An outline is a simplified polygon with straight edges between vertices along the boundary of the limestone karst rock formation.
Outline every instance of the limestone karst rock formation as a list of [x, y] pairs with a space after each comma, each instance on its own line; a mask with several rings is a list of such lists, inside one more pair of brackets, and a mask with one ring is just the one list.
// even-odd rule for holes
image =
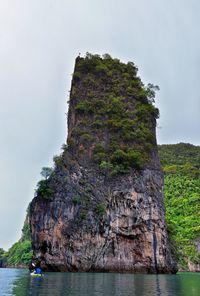
[[87, 54], [85, 58], [77, 57], [74, 70], [70, 95], [68, 117], [68, 132], [67, 145], [64, 145], [62, 154], [55, 158], [55, 170], [47, 179], [40, 182], [36, 195], [31, 204], [30, 217], [30, 224], [34, 258], [40, 261], [43, 268], [47, 270], [64, 271], [117, 271], [121, 272], [172, 273], [176, 272], [176, 265], [171, 254], [166, 230], [163, 197], [163, 175], [158, 157], [155, 130], [158, 111], [153, 104], [154, 90], [153, 86], [145, 87], [137, 75], [137, 69], [132, 62], [125, 64], [116, 59], [112, 59], [109, 55], [100, 56]]

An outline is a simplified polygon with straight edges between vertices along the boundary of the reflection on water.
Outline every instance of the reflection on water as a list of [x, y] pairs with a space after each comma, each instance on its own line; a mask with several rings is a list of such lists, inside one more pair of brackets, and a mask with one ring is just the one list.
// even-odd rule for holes
[[2, 275], [7, 276], [6, 280], [3, 284], [3, 289], [0, 290], [0, 295], [6, 296], [9, 295], [21, 296], [34, 295], [40, 296], [44, 295], [55, 296], [99, 296], [103, 295], [124, 296], [135, 296], [133, 295], [142, 296], [170, 296], [174, 295], [179, 296], [200, 296], [200, 274], [188, 273], [182, 273], [175, 275], [150, 275], [106, 273], [46, 273], [44, 277], [36, 277], [30, 276], [27, 270], [21, 270], [17, 269], [13, 270], [8, 270], [4, 269], [5, 273], [0, 271], [0, 287], [2, 283], [1, 278]]

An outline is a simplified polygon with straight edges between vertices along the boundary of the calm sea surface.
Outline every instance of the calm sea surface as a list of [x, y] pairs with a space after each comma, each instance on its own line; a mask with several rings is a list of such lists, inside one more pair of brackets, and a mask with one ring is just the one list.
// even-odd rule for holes
[[47, 273], [42, 277], [36, 277], [30, 276], [27, 270], [23, 269], [0, 269], [0, 295], [3, 296], [12, 295], [23, 296], [32, 295], [67, 296], [107, 296], [111, 295], [118, 296], [135, 296], [151, 295], [162, 296], [174, 296], [178, 295], [183, 296], [192, 296], [190, 295], [200, 296], [200, 274], [196, 273], [180, 273], [176, 275], [141, 275], [109, 273]]

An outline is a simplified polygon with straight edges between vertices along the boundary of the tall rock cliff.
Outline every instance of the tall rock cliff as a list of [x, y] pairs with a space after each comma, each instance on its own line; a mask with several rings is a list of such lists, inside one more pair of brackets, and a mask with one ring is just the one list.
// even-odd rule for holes
[[63, 152], [60, 156], [55, 158], [55, 171], [39, 183], [36, 195], [31, 204], [30, 223], [34, 258], [40, 261], [43, 268], [47, 270], [64, 271], [103, 271], [169, 273], [176, 273], [176, 265], [171, 256], [166, 229], [163, 199], [163, 178], [158, 157], [155, 132], [156, 120], [159, 111], [153, 106], [153, 100], [155, 88], [151, 85], [145, 88], [137, 74], [137, 69], [133, 63], [124, 64], [108, 55], [100, 56], [87, 54], [85, 58], [80, 57], [76, 59], [70, 94], [68, 117], [68, 132], [67, 145], [63, 146]]

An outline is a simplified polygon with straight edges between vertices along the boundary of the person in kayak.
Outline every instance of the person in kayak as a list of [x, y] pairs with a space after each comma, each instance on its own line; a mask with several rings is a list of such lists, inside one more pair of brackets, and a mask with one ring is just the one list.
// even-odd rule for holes
[[30, 273], [36, 272], [35, 271], [36, 265], [34, 264], [36, 263], [31, 262], [29, 265], [29, 269]]
[[29, 266], [29, 270], [31, 274], [40, 275], [42, 274], [42, 271], [40, 267], [39, 263], [36, 264], [32, 262]]
[[39, 265], [37, 265], [34, 272], [35, 274], [40, 275], [42, 274], [42, 271]]

